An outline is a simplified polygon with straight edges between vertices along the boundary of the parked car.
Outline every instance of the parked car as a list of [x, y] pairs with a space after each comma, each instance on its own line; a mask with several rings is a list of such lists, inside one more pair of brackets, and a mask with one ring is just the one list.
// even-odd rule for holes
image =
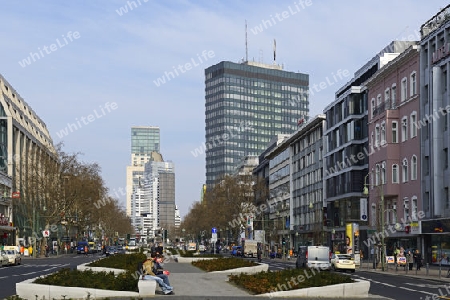
[[108, 256], [113, 255], [118, 253], [118, 251], [116, 247], [114, 246], [109, 246], [108, 248], [107, 246], [106, 252], [106, 256]]
[[355, 262], [349, 254], [334, 254], [333, 252], [331, 259], [331, 267], [334, 271], [343, 270], [348, 270], [354, 273], [356, 268], [355, 263]]
[[21, 256], [19, 252], [15, 249], [7, 249], [3, 251], [5, 251], [9, 261], [9, 265], [20, 265], [21, 263]]
[[0, 265], [3, 266], [8, 266], [9, 264], [9, 259], [7, 255], [6, 251], [2, 250], [0, 252]]
[[126, 252], [124, 247], [120, 245], [116, 247], [117, 251], [116, 253], [120, 253], [125, 254], [125, 252]]

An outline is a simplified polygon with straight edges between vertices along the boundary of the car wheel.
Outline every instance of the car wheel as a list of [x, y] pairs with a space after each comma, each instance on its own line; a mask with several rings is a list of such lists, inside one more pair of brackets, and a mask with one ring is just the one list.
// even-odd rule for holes
[[355, 273], [355, 269], [353, 269], [352, 268], [351, 273]]
[[332, 265], [331, 267], [332, 271], [335, 271], [336, 273], [337, 270], [335, 266], [336, 265]]

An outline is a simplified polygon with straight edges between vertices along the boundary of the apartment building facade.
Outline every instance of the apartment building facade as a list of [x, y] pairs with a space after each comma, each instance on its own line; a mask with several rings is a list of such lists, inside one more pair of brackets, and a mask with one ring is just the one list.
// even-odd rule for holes
[[[422, 210], [421, 196], [420, 161], [420, 129], [418, 125], [419, 111], [420, 83], [419, 56], [420, 46], [412, 45], [398, 56], [375, 73], [366, 83], [368, 94], [368, 105], [369, 147], [370, 151], [369, 162], [369, 172], [366, 181], [369, 192], [368, 197], [368, 228], [374, 232], [382, 232], [389, 228], [385, 237], [385, 243], [387, 254], [392, 253], [395, 248], [416, 249], [420, 246], [419, 233], [419, 217]], [[378, 245], [380, 237], [377, 233], [368, 236], [369, 240]], [[375, 247], [372, 242], [370, 248]]]

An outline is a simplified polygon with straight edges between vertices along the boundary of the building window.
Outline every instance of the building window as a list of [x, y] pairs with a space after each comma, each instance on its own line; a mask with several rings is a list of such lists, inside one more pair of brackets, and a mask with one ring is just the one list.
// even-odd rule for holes
[[443, 156], [444, 154], [444, 168], [447, 169], [448, 167], [448, 148], [444, 148], [444, 149], [443, 152], [444, 150]]
[[397, 214], [396, 212], [397, 202], [395, 199], [393, 202], [393, 208], [395, 209], [394, 213], [393, 213], [392, 224], [396, 224], [397, 222]]
[[397, 164], [393, 164], [392, 167], [392, 183], [399, 183], [399, 173], [398, 166]]
[[403, 78], [401, 82], [401, 102], [404, 102], [406, 100], [407, 94], [407, 79], [405, 78]]
[[448, 129], [448, 116], [447, 116], [448, 114], [446, 110], [443, 110], [444, 126], [444, 131], [447, 131]]
[[404, 183], [408, 181], [408, 161], [406, 158], [403, 160], [402, 167], [402, 182]]
[[416, 80], [416, 72], [413, 72], [410, 76], [410, 95], [411, 97], [417, 94], [416, 87], [417, 87]]
[[380, 135], [380, 129], [379, 124], [376, 124], [375, 129], [375, 147], [379, 147]]
[[386, 182], [386, 162], [383, 162], [381, 165], [381, 184], [385, 184]]
[[408, 121], [406, 117], [405, 116], [402, 120], [402, 132], [401, 141], [403, 142], [407, 140], [408, 138]]
[[409, 219], [410, 215], [410, 209], [409, 202], [408, 198], [404, 198], [404, 219], [407, 220]]
[[385, 100], [384, 98], [385, 103], [385, 107], [386, 109], [390, 108], [390, 90], [388, 87], [385, 91]]
[[424, 156], [423, 159], [423, 161], [421, 161], [421, 166], [423, 169], [424, 176], [425, 175], [429, 175], [429, 156]]
[[384, 120], [381, 125], [381, 138], [380, 142], [381, 146], [384, 146], [386, 143], [386, 126]]
[[418, 201], [416, 196], [413, 196], [411, 200], [411, 220], [416, 221], [418, 220], [418, 215], [417, 217], [418, 211]]
[[392, 143], [398, 143], [398, 123], [397, 121], [393, 121], [391, 127], [392, 125]]
[[376, 164], [375, 184], [377, 187], [380, 183], [380, 165], [378, 164]]
[[394, 84], [391, 89], [391, 108], [394, 109], [396, 108], [396, 85]]
[[417, 180], [417, 156], [415, 155], [413, 155], [411, 159], [411, 180]]
[[411, 134], [411, 138], [413, 138], [417, 136], [417, 114], [418, 113], [414, 112], [410, 115], [410, 122]]
[[375, 110], [375, 98], [372, 98], [371, 101], [371, 117], [373, 118]]
[[449, 190], [448, 187], [445, 187], [444, 190], [445, 204], [446, 208], [450, 208]]

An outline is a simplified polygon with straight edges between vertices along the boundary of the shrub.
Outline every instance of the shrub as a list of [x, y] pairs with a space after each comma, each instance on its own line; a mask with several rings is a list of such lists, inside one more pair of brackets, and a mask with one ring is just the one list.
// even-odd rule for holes
[[220, 257], [220, 258], [209, 260], [200, 260], [192, 262], [193, 265], [199, 268], [208, 272], [215, 271], [219, 271], [232, 269], [244, 267], [248, 267], [257, 266], [258, 264], [252, 261], [248, 261], [237, 258], [231, 257], [233, 258], [226, 258]]
[[249, 275], [250, 274], [229, 275], [229, 281], [256, 294], [270, 293], [275, 291], [290, 290], [313, 287], [318, 287], [336, 284], [346, 283], [350, 283], [354, 282], [352, 278], [344, 275], [326, 271], [320, 271], [316, 269], [286, 269], [288, 270], [276, 271], [261, 272]]
[[129, 271], [119, 274], [116, 277], [113, 272], [94, 272], [91, 270], [80, 271], [75, 269], [64, 268], [55, 273], [37, 279], [33, 282], [39, 284], [54, 285], [68, 287], [76, 287], [91, 288], [111, 290], [132, 291], [138, 291], [138, 280], [133, 277], [131, 272]]
[[143, 261], [148, 257], [142, 253], [133, 253], [131, 254], [120, 254], [112, 255], [100, 260], [98, 260], [87, 265], [91, 267], [99, 267], [112, 268], [128, 270], [128, 271], [135, 272], [137, 268], [138, 263]]

